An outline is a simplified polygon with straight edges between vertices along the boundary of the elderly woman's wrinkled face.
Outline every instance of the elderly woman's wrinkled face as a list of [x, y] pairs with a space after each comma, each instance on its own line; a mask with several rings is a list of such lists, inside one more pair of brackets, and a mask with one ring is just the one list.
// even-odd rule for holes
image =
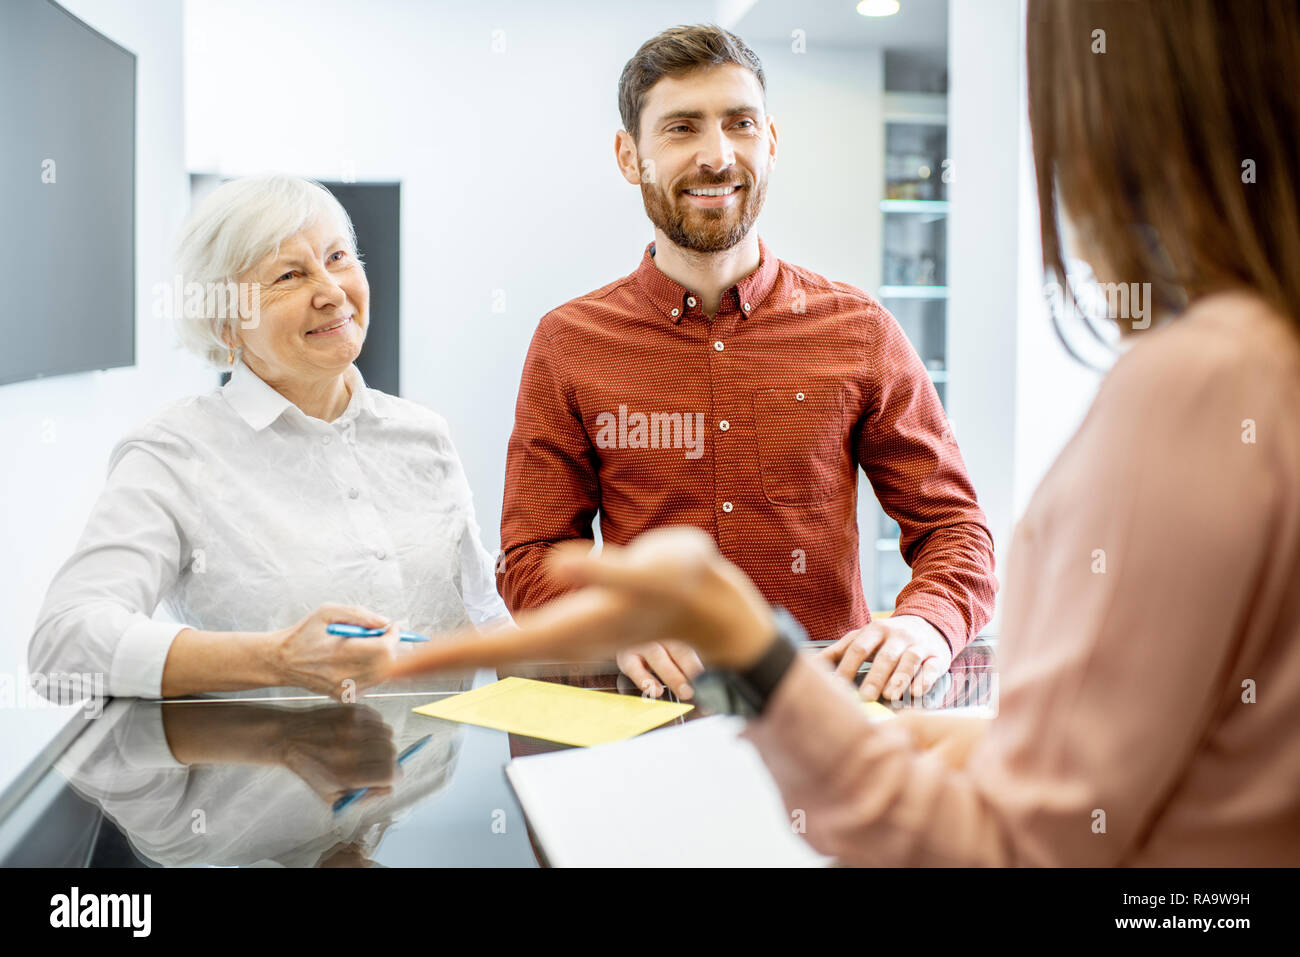
[[268, 381], [316, 380], [340, 374], [356, 359], [363, 343], [368, 322], [368, 284], [363, 267], [350, 250], [346, 237], [332, 220], [322, 219], [283, 242], [278, 250], [240, 279], [260, 285], [259, 321], [237, 331], [247, 364]]

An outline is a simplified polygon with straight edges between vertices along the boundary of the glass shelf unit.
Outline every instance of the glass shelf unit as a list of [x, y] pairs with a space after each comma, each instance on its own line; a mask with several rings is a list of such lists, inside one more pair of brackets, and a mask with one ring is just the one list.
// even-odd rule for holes
[[[882, 270], [878, 298], [899, 323], [925, 365], [941, 402], [946, 409], [948, 369], [947, 342], [947, 225], [948, 209], [947, 170], [947, 112], [946, 95], [887, 94], [884, 113], [885, 181], [880, 207], [882, 224]], [[874, 524], [868, 526], [874, 539], [870, 560], [872, 569], [867, 596], [872, 613], [892, 610], [898, 592], [910, 581], [911, 571], [899, 551], [900, 527], [873, 501]]]

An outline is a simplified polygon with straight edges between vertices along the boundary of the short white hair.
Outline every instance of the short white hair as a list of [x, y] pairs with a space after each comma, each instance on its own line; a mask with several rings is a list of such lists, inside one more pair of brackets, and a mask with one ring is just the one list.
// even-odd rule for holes
[[[235, 278], [269, 255], [275, 254], [284, 241], [321, 220], [332, 218], [339, 224], [352, 255], [356, 255], [355, 233], [348, 213], [328, 189], [310, 180], [281, 175], [245, 177], [222, 184], [198, 203], [181, 229], [175, 250], [175, 267], [185, 289], [196, 283], [205, 290], [237, 282]], [[180, 343], [214, 364], [226, 367], [230, 348], [226, 338], [239, 320], [208, 295], [203, 310], [184, 309], [175, 317]]]

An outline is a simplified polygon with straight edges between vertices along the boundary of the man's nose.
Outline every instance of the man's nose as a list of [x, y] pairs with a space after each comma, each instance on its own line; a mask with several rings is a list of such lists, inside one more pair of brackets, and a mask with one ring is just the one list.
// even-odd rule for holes
[[729, 139], [719, 127], [707, 135], [696, 157], [697, 164], [716, 173], [731, 168], [735, 162], [735, 152]]

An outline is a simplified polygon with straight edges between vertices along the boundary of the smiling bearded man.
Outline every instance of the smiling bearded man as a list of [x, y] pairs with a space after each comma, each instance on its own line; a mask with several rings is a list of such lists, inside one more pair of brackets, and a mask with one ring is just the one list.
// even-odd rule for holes
[[[544, 571], [547, 551], [564, 540], [591, 539], [597, 514], [603, 539], [621, 545], [650, 528], [692, 524], [713, 536], [722, 554], [746, 572], [769, 602], [785, 606], [811, 638], [836, 641], [823, 655], [849, 678], [871, 657], [861, 694], [894, 698], [928, 689], [991, 616], [996, 589], [991, 536], [928, 373], [894, 318], [866, 292], [774, 258], [754, 230], [777, 154], [777, 127], [765, 109], [765, 79], [759, 59], [738, 37], [711, 25], [670, 28], [642, 45], [623, 70], [618, 93], [623, 127], [615, 136], [615, 158], [626, 181], [639, 187], [655, 236], [634, 273], [557, 308], [539, 322], [525, 362], [507, 461], [497, 585], [512, 612], [543, 604], [567, 590]], [[913, 580], [898, 594], [894, 616], [873, 623], [861, 588], [856, 517], [858, 466], [865, 471], [885, 511], [898, 522]], [[620, 654], [619, 667], [644, 691], [658, 697], [664, 683], [687, 700], [702, 665], [692, 649], [669, 639]], [[653, 424], [704, 421], [704, 449], [659, 434], [609, 442], [610, 423], [630, 409]]]

